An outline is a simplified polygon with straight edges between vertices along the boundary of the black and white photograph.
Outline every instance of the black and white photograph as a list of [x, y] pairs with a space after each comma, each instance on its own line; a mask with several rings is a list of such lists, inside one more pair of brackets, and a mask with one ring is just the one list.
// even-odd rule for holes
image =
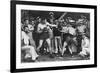
[[92, 65], [94, 66], [96, 62], [95, 61], [96, 56], [95, 53], [96, 53], [95, 42], [96, 37], [95, 36], [95, 12], [94, 7], [91, 6], [87, 8], [83, 4], [83, 8], [79, 7], [76, 4], [76, 7], [74, 7], [75, 5], [73, 7], [69, 4], [67, 8], [67, 3], [65, 7], [59, 3], [58, 6], [54, 6], [54, 4], [53, 3], [49, 4], [49, 2], [46, 6], [46, 3], [40, 3], [36, 2], [35, 4], [33, 1], [33, 5], [31, 2], [30, 5], [26, 4], [27, 5], [16, 4], [15, 14], [15, 17], [11, 17], [16, 19], [11, 19], [15, 21], [16, 27], [12, 29], [16, 31], [14, 34], [16, 35], [16, 42], [15, 57], [16, 69], [26, 69], [35, 68], [40, 69], [38, 68], [54, 67], [58, 67], [62, 66], [68, 68], [66, 67], [80, 66], [87, 67], [88, 65]]
[[89, 13], [75, 12], [64, 12], [44, 11], [26, 10], [21, 10], [21, 62], [37, 62], [54, 61], [61, 61], [78, 60], [89, 60], [90, 58], [90, 15]]

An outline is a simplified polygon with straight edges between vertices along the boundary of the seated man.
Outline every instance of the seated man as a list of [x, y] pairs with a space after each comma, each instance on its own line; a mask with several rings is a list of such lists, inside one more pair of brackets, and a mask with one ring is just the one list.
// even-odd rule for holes
[[90, 54], [90, 43], [89, 38], [84, 35], [82, 35], [82, 39], [83, 37], [81, 45], [82, 47], [82, 51], [78, 54], [83, 57], [91, 55]]
[[32, 61], [35, 61], [38, 56], [38, 54], [36, 52], [34, 47], [30, 45], [29, 44], [29, 39], [30, 39], [28, 35], [23, 31], [22, 32], [22, 36], [21, 40], [23, 41], [23, 44], [21, 44], [22, 46], [22, 48], [20, 49], [25, 50], [26, 53], [25, 58], [26, 59], [30, 57], [32, 57]]

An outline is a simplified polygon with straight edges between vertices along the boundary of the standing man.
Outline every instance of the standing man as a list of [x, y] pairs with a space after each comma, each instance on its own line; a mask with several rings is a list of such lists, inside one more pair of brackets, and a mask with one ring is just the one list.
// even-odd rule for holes
[[66, 28], [65, 26], [62, 31], [63, 32], [65, 33], [64, 38], [64, 42], [63, 46], [62, 55], [63, 55], [66, 49], [66, 47], [67, 45], [71, 55], [74, 53], [72, 52], [76, 52], [76, 48], [73, 48], [72, 44], [75, 45], [75, 40], [74, 42], [76, 34], [76, 30], [77, 29], [73, 28], [69, 23]]
[[49, 34], [50, 26], [49, 28], [50, 24], [48, 23], [47, 23], [46, 19], [43, 19], [41, 23], [38, 24], [37, 32], [40, 34], [39, 37], [39, 46], [37, 47], [37, 51], [39, 51], [42, 46], [44, 40], [45, 41], [46, 41], [48, 45], [50, 54], [50, 57], [53, 57], [52, 54], [51, 41]]
[[59, 51], [61, 54], [62, 49], [62, 45], [61, 34], [60, 30], [62, 29], [60, 25], [57, 25], [57, 27], [54, 27], [53, 30], [55, 43], [55, 53], [57, 54]]
[[82, 36], [85, 32], [86, 34], [86, 25], [84, 23], [84, 19], [82, 15], [80, 19], [77, 19], [79, 20], [75, 23], [77, 24], [77, 29], [76, 27], [77, 31], [77, 38], [76, 38], [78, 43], [77, 48], [78, 46], [78, 54], [81, 50], [82, 52], [81, 42], [82, 44]]
[[29, 20], [27, 20], [29, 19], [25, 20], [25, 26], [26, 26], [28, 30], [26, 31], [28, 36], [29, 36], [29, 40], [31, 45], [36, 49], [35, 40], [34, 42], [32, 33], [34, 29], [34, 26], [30, 24], [29, 25]]

